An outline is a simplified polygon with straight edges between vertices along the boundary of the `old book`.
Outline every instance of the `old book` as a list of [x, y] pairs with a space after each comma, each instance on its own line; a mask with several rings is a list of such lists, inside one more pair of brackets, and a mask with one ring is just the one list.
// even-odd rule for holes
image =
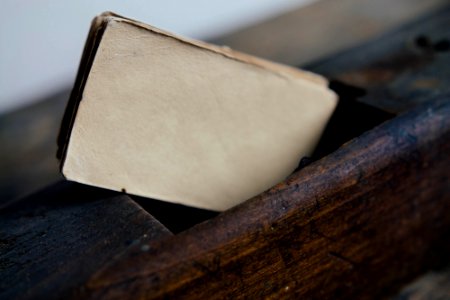
[[59, 152], [62, 173], [68, 180], [128, 193], [211, 210], [225, 210], [260, 193], [286, 178], [297, 166], [300, 159], [311, 154], [337, 102], [336, 95], [328, 89], [326, 80], [321, 76], [233, 51], [228, 48], [182, 38], [145, 24], [109, 13], [105, 13], [94, 19], [84, 51], [78, 75], [66, 112], [59, 139]]

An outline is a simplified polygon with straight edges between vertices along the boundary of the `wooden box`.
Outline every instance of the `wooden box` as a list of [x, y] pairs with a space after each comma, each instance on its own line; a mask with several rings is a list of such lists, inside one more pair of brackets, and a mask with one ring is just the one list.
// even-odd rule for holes
[[428, 270], [448, 264], [450, 244], [450, 9], [445, 9], [361, 46], [307, 66], [311, 70], [322, 74], [333, 80], [331, 86], [342, 99], [314, 156], [303, 159], [299, 169], [285, 181], [256, 197], [221, 214], [120, 194], [67, 182], [60, 182], [0, 210], [0, 299], [64, 298], [159, 299], [271, 298], [316, 299], [382, 298], [396, 293], [401, 286]]

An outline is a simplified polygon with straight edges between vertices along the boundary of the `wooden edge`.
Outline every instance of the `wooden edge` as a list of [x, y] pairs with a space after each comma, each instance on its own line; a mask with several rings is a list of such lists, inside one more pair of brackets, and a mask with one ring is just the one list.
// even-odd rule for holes
[[321, 295], [326, 298], [335, 295], [379, 295], [388, 287], [394, 289], [405, 280], [414, 276], [430, 265], [430, 260], [441, 258], [438, 254], [430, 256], [430, 252], [441, 248], [445, 236], [450, 233], [450, 220], [444, 216], [448, 210], [449, 168], [450, 102], [446, 99], [440, 99], [402, 115], [351, 141], [332, 154], [296, 173], [286, 181], [257, 197], [185, 232], [157, 243], [148, 251], [132, 257], [121, 257], [93, 276], [87, 284], [84, 297], [95, 298], [99, 297], [116, 298], [130, 297], [151, 299], [170, 296], [187, 298], [216, 296], [277, 297], [293, 293], [297, 296]]
[[0, 278], [0, 299], [64, 299], [74, 294], [84, 285], [86, 280], [102, 266], [127, 249], [129, 244], [142, 247], [152, 240], [163, 239], [172, 235], [170, 231], [126, 195], [107, 191], [65, 181], [60, 181], [40, 191], [0, 209]]

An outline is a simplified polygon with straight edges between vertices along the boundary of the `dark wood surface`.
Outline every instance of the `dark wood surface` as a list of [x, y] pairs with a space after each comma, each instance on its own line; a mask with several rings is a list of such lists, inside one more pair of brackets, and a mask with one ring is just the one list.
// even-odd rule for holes
[[[95, 275], [88, 285], [90, 289], [86, 295], [120, 297], [122, 292], [135, 292], [134, 296], [148, 298], [163, 296], [185, 297], [256, 297], [357, 298], [374, 298], [385, 297], [413, 278], [430, 268], [447, 264], [449, 245], [449, 160], [449, 107], [446, 89], [450, 77], [445, 76], [449, 57], [447, 52], [425, 49], [416, 42], [418, 37], [429, 36], [432, 46], [448, 36], [449, 13], [447, 9], [402, 28], [369, 44], [310, 65], [311, 69], [353, 86], [343, 88], [342, 95], [351, 95], [363, 102], [398, 113], [442, 95], [439, 103], [432, 103], [405, 116], [395, 119], [349, 144], [320, 161], [296, 174], [295, 180], [237, 208], [177, 236], [163, 241], [150, 253], [143, 253], [140, 260], [135, 257], [131, 260], [126, 255], [110, 265], [108, 269]], [[358, 77], [359, 73], [364, 74], [369, 66], [378, 65], [391, 75], [387, 81], [380, 72], [381, 78], [372, 85], [365, 85], [341, 75], [350, 71]], [[403, 82], [405, 77], [411, 82], [439, 80], [441, 89], [428, 85], [420, 86], [414, 92], [395, 82]], [[176, 243], [184, 244], [187, 249], [181, 249]], [[358, 125], [362, 121], [349, 117]], [[365, 100], [375, 93], [371, 101]], [[129, 268], [134, 264], [142, 267]], [[390, 92], [379, 93], [388, 88]], [[405, 58], [399, 63], [398, 57]]]
[[429, 14], [359, 47], [341, 53], [308, 65], [306, 67], [327, 77], [362, 89], [366, 93], [357, 100], [393, 113], [397, 113], [413, 107], [418, 104], [423, 103], [439, 95], [450, 94], [450, 4], [436, 12]]
[[[436, 14], [419, 20], [369, 44], [308, 65], [310, 69], [320, 72], [334, 79], [332, 86], [342, 97], [340, 107], [321, 142], [318, 153], [311, 159], [305, 159], [298, 171], [287, 180], [265, 193], [220, 215], [164, 205], [149, 199], [142, 199], [70, 183], [59, 183], [30, 197], [4, 205], [0, 210], [0, 299], [21, 298], [237, 298], [376, 299], [393, 296], [406, 284], [422, 274], [427, 274], [401, 291], [397, 299], [423, 299], [444, 297], [450, 282], [445, 274], [433, 269], [449, 266], [450, 236], [450, 173], [450, 98], [447, 93], [449, 52], [439, 42], [448, 38], [450, 10], [444, 8]], [[412, 108], [409, 112], [398, 117], [394, 115]], [[172, 235], [165, 227], [181, 233]], [[388, 119], [392, 119], [376, 128], [371, 128]], [[136, 202], [152, 214], [147, 214]]]
[[237, 31], [214, 40], [218, 45], [227, 45], [238, 50], [276, 61], [292, 65], [298, 65], [307, 63], [330, 56], [339, 51], [345, 50], [365, 43], [387, 32], [412, 21], [426, 13], [438, 10], [448, 4], [448, 0], [392, 0], [320, 0], [309, 5], [286, 13], [261, 23]]
[[0, 206], [6, 202], [19, 199], [62, 178], [58, 170], [58, 163], [55, 155], [57, 147], [56, 140], [63, 113], [69, 94], [69, 90], [49, 96], [30, 106], [8, 114], [0, 115]]
[[[321, 0], [306, 7], [288, 12], [264, 22], [215, 39], [212, 41], [252, 54], [265, 57], [272, 60], [296, 65], [310, 63], [314, 60], [326, 57], [336, 52], [368, 41], [385, 33], [389, 30], [412, 20], [425, 13], [436, 10], [446, 4], [449, 0], [398, 0], [394, 2], [389, 0], [338, 0]], [[13, 112], [0, 115], [0, 187], [0, 203], [23, 197], [61, 178], [55, 156], [56, 147], [55, 142], [65, 106], [69, 97], [71, 86], [61, 87], [61, 91], [42, 99], [37, 99], [36, 103]], [[387, 4], [391, 9], [386, 11]]]
[[171, 236], [170, 232], [127, 196], [74, 183], [60, 182], [0, 210], [0, 299], [60, 299], [68, 297], [74, 289], [82, 285], [98, 269], [132, 244], [142, 247], [146, 241]]
[[160, 299], [168, 297], [175, 299], [248, 298], [252, 299], [288, 297], [298, 299], [348, 299], [379, 298], [394, 292], [404, 283], [425, 271], [428, 267], [442, 265], [448, 259], [450, 234], [449, 200], [450, 186], [450, 100], [444, 98], [396, 118], [365, 134], [319, 161], [308, 166], [293, 175], [285, 182], [231, 210], [175, 236], [154, 244], [150, 251], [131, 256], [125, 255], [116, 259], [106, 268], [96, 273], [87, 284], [82, 297], [96, 299], [100, 298], [117, 299], [128, 297], [139, 299]]

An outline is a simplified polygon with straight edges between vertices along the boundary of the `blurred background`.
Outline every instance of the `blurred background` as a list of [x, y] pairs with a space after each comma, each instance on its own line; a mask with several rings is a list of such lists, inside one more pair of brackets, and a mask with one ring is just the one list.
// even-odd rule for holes
[[295, 66], [300, 66], [320, 59], [326, 56], [360, 44], [442, 5], [448, 1], [430, 0], [425, 1], [409, 0], [388, 1], [352, 0], [276, 0], [216, 1], [208, 0], [174, 1], [117, 1], [84, 0], [72, 1], [42, 0], [31, 1], [17, 0], [2, 0], [0, 17], [0, 204], [25, 195], [60, 178], [56, 157], [56, 137], [62, 116], [76, 73], [86, 37], [92, 18], [99, 13], [109, 10], [178, 34], [228, 46], [252, 54]]
[[109, 1], [93, 0], [69, 1], [47, 0], [30, 1], [18, 0], [3, 0], [0, 12], [0, 51], [0, 89], [1, 93], [0, 112], [7, 112], [35, 101], [41, 96], [46, 96], [51, 92], [59, 91], [62, 86], [70, 86], [74, 80], [80, 57], [91, 21], [94, 16], [108, 10], [155, 26], [175, 33], [198, 39], [210, 39], [258, 22], [275, 15], [308, 4], [314, 0], [278, 0], [214, 1], [202, 0], [180, 1]]

